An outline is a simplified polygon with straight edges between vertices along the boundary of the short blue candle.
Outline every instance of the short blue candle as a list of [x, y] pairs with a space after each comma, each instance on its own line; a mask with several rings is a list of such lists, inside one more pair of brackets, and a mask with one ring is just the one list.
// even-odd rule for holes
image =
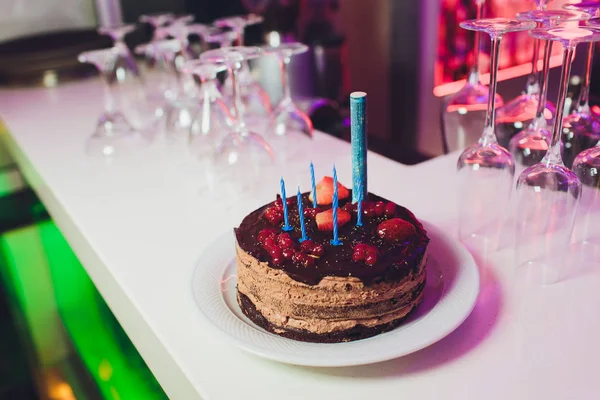
[[[357, 221], [356, 226], [362, 226], [362, 207], [363, 199], [362, 192], [359, 192], [359, 194], [357, 203]], [[359, 181], [359, 186], [362, 182]]]
[[302, 236], [299, 241], [302, 242], [308, 239], [306, 232], [306, 228], [303, 214], [303, 210], [302, 197], [300, 190], [300, 187], [298, 187], [297, 197], [298, 207], [299, 216], [301, 228]]
[[283, 207], [284, 219], [284, 225], [282, 228], [283, 231], [292, 231], [293, 229], [294, 228], [289, 225], [288, 217], [288, 213], [287, 202], [286, 194], [285, 185], [283, 177], [282, 177], [280, 182], [281, 190], [281, 195]]
[[314, 167], [312, 162], [311, 160], [310, 167], [311, 178], [312, 190], [313, 204], [313, 208], [317, 208], [317, 198], [316, 187], [315, 178]]
[[367, 103], [367, 94], [364, 92], [352, 92], [350, 96], [351, 139], [352, 165], [352, 179], [353, 183], [352, 198], [353, 203], [358, 201], [359, 193], [364, 200], [367, 196]]
[[333, 223], [333, 238], [330, 242], [332, 245], [337, 246], [342, 244], [338, 237], [338, 215], [337, 217], [338, 209], [338, 190], [337, 175], [335, 165], [333, 171], [333, 183], [334, 191], [332, 204], [333, 216], [332, 215]]

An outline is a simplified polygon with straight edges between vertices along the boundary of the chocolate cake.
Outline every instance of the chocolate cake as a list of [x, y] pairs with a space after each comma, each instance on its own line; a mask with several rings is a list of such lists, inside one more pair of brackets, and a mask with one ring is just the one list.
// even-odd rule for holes
[[235, 231], [237, 241], [236, 248], [238, 302], [245, 315], [258, 325], [270, 332], [293, 339], [312, 342], [343, 342], [366, 338], [395, 328], [421, 303], [425, 286], [428, 237], [421, 223], [409, 210], [370, 193], [362, 205], [362, 226], [357, 226], [357, 205], [351, 203], [350, 191], [338, 183], [339, 208], [337, 215], [339, 238], [343, 244], [335, 246], [331, 244], [333, 225], [331, 204], [332, 182], [327, 176], [317, 187], [318, 206], [315, 210], [309, 193], [302, 194], [303, 212], [308, 240], [301, 241], [300, 219], [296, 197], [286, 199], [289, 222], [294, 230], [283, 232], [283, 201], [279, 198], [247, 215]]

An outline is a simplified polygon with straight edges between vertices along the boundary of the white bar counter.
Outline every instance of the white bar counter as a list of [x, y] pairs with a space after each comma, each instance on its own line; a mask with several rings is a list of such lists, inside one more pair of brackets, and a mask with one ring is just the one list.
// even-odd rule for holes
[[[281, 364], [250, 355], [217, 336], [200, 316], [191, 291], [191, 279], [197, 260], [215, 238], [236, 226], [244, 215], [272, 199], [280, 188], [277, 179], [269, 179], [243, 202], [233, 196], [221, 199], [199, 190], [194, 179], [195, 171], [175, 147], [159, 141], [143, 152], [108, 164], [88, 159], [83, 151], [84, 140], [91, 133], [102, 106], [102, 88], [99, 81], [91, 80], [51, 89], [0, 90], [0, 117], [9, 131], [2, 137], [30, 185], [38, 194], [104, 298], [171, 399], [407, 399], [431, 400], [446, 399], [569, 399], [586, 400], [596, 398], [600, 392], [600, 340], [600, 319], [597, 307], [600, 302], [600, 264], [588, 265], [586, 271], [555, 285], [512, 290], [510, 251], [497, 253], [487, 262], [493, 281], [485, 286], [473, 313], [454, 333], [428, 348], [402, 358], [378, 364], [343, 368], [309, 368]], [[430, 221], [454, 236], [456, 223], [455, 155], [444, 156], [411, 168], [369, 153], [369, 190], [409, 208], [420, 218]], [[277, 174], [284, 175], [290, 190], [298, 184], [309, 191], [309, 161], [314, 161], [317, 177], [329, 174], [334, 161], [341, 181], [350, 186], [350, 145], [318, 132], [312, 142], [306, 142]]]

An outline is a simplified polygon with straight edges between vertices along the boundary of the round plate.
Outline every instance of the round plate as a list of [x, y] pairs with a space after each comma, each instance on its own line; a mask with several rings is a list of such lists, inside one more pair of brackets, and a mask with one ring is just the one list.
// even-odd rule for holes
[[423, 222], [430, 238], [427, 280], [423, 303], [411, 314], [406, 322], [394, 330], [365, 339], [344, 343], [327, 344], [302, 342], [284, 338], [266, 331], [256, 325], [244, 316], [236, 301], [235, 239], [233, 232], [224, 235], [214, 242], [200, 259], [194, 272], [192, 285], [195, 299], [202, 314], [218, 332], [225, 339], [247, 351], [269, 359], [296, 365], [328, 367], [368, 364], [397, 358], [424, 348], [442, 339], [458, 327], [471, 312], [476, 302], [479, 291], [479, 276], [477, 266], [468, 251], [457, 241], [443, 234], [441, 230], [431, 224]]

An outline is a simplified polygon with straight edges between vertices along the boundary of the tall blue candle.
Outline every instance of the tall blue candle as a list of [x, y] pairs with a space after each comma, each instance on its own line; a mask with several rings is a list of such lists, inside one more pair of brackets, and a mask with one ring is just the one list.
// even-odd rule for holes
[[350, 96], [351, 139], [352, 163], [352, 179], [353, 183], [352, 198], [353, 203], [358, 202], [359, 193], [362, 193], [362, 198], [365, 199], [368, 193], [367, 186], [367, 94], [364, 92], [352, 92]]
[[312, 187], [313, 207], [313, 208], [317, 208], [317, 198], [316, 187], [315, 178], [314, 167], [312, 162], [311, 160], [310, 167], [311, 181]]
[[302, 237], [299, 241], [302, 242], [308, 239], [306, 232], [306, 228], [304, 218], [303, 211], [302, 196], [300, 191], [300, 187], [298, 186], [297, 198], [298, 206], [299, 217], [300, 221]]
[[[362, 209], [363, 197], [362, 192], [359, 192], [359, 194], [357, 202], [357, 221], [356, 226], [362, 226]], [[359, 179], [359, 187], [362, 183]]]
[[338, 192], [337, 173], [334, 165], [333, 172], [333, 187], [334, 189], [332, 205], [333, 215], [332, 217], [333, 221], [333, 238], [330, 243], [335, 246], [340, 245], [343, 243], [339, 240], [338, 235]]
[[281, 195], [283, 207], [284, 219], [284, 225], [282, 228], [283, 231], [290, 231], [294, 228], [289, 225], [288, 216], [287, 200], [286, 195], [285, 185], [283, 177], [282, 177], [280, 182], [281, 190]]

